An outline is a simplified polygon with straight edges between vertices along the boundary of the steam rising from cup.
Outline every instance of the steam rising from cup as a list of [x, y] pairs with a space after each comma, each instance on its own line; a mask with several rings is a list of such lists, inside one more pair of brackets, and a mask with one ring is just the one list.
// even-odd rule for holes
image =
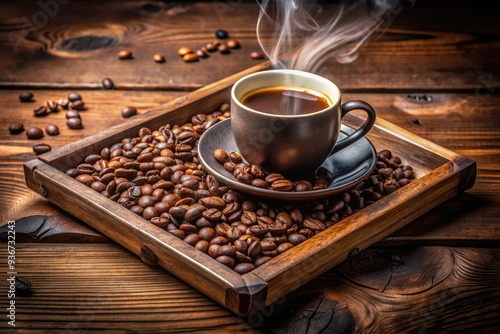
[[[378, 28], [387, 28], [397, 14], [402, 11], [403, 6], [413, 5], [416, 0], [373, 0], [340, 2], [332, 14], [322, 12], [324, 8], [318, 5], [314, 1], [296, 0], [262, 0], [260, 4], [261, 8], [257, 23], [256, 32], [261, 47], [276, 68], [284, 68], [300, 70], [317, 73], [326, 60], [333, 57], [340, 63], [348, 63], [353, 61], [357, 58], [359, 49]], [[273, 38], [269, 40], [262, 39], [262, 32], [270, 30], [274, 32]], [[287, 60], [282, 60], [285, 55]]]

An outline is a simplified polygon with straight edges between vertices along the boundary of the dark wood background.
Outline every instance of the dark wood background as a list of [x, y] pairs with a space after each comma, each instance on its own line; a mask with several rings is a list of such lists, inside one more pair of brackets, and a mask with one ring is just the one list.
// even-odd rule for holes
[[[340, 85], [346, 100], [362, 99], [371, 103], [382, 118], [478, 162], [478, 174], [474, 188], [437, 207], [392, 235], [287, 296], [278, 303], [248, 318], [237, 317], [162, 269], [148, 267], [135, 256], [68, 215], [25, 187], [22, 164], [36, 157], [31, 146], [42, 141], [56, 148], [124, 122], [120, 110], [131, 104], [142, 113], [182, 95], [259, 63], [248, 55], [259, 48], [254, 30], [259, 6], [247, 1], [168, 2], [144, 1], [70, 1], [64, 4], [53, 0], [47, 8], [36, 2], [3, 2], [0, 6], [0, 226], [16, 220], [16, 267], [19, 275], [29, 278], [33, 285], [31, 297], [16, 296], [16, 332], [66, 332], [79, 331], [134, 332], [213, 332], [342, 333], [346, 332], [379, 333], [440, 333], [461, 332], [492, 333], [500, 331], [498, 281], [500, 277], [499, 256], [500, 224], [500, 15], [493, 2], [419, 2], [395, 15], [392, 26], [361, 49], [358, 59], [348, 65], [329, 60], [319, 72]], [[68, 130], [63, 111], [44, 118], [33, 118], [33, 108], [66, 96], [71, 90], [81, 93], [88, 109], [82, 113], [84, 129]], [[214, 31], [225, 28], [242, 46], [226, 55], [216, 53], [195, 63], [185, 63], [175, 54], [181, 46], [197, 48], [215, 39]], [[37, 141], [27, 140], [25, 134], [10, 135], [7, 128], [13, 121], [44, 128], [49, 122], [59, 126], [62, 134]], [[0, 294], [2, 332], [13, 330], [5, 314], [9, 299], [6, 292]], [[7, 291], [6, 279], [8, 252], [5, 238], [0, 246], [3, 291]], [[26, 90], [35, 93], [34, 103], [20, 103], [17, 96]], [[126, 48], [134, 52], [133, 60], [119, 60], [115, 54]], [[116, 90], [103, 90], [101, 80], [107, 76], [115, 82]], [[153, 63], [152, 55], [159, 52], [166, 56], [166, 63]]]

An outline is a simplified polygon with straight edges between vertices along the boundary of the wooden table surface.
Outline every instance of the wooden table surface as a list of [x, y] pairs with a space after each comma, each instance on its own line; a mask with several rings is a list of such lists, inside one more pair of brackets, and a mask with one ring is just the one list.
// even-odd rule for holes
[[[2, 2], [0, 16], [0, 193], [1, 257], [0, 332], [42, 333], [102, 332], [193, 332], [354, 333], [500, 333], [500, 248], [500, 71], [500, 17], [492, 2], [455, 3], [438, 6], [422, 1], [395, 14], [391, 27], [360, 50], [358, 59], [346, 65], [330, 60], [318, 72], [336, 82], [344, 92], [345, 100], [362, 99], [371, 103], [383, 118], [418, 135], [476, 161], [478, 170], [475, 187], [435, 208], [388, 237], [293, 292], [275, 304], [248, 317], [238, 317], [161, 268], [147, 266], [139, 258], [29, 190], [24, 183], [22, 163], [37, 158], [31, 146], [43, 142], [57, 148], [126, 121], [120, 114], [124, 106], [136, 106], [141, 113], [258, 63], [248, 55], [259, 48], [255, 32], [258, 4], [243, 1], [177, 2], [113, 1], [99, 2], [50, 0], [38, 2]], [[86, 105], [81, 131], [66, 128], [64, 111], [44, 117], [33, 117], [33, 110], [49, 101], [63, 98], [73, 91], [80, 92]], [[215, 30], [226, 29], [242, 46], [226, 55], [216, 53], [195, 63], [184, 63], [176, 53], [182, 45], [196, 49], [215, 39]], [[13, 136], [7, 129], [14, 122], [45, 128], [50, 122], [60, 127], [60, 134], [29, 141], [24, 132]], [[31, 296], [9, 295], [9, 253], [15, 261], [15, 271], [32, 282]], [[14, 248], [9, 249], [6, 235], [9, 225], [16, 231]], [[21, 103], [17, 97], [24, 91], [34, 92], [34, 102]], [[133, 60], [118, 60], [117, 53], [125, 48], [133, 51]], [[100, 81], [106, 77], [113, 79], [116, 89], [104, 90]], [[162, 52], [168, 61], [155, 64], [152, 55]]]

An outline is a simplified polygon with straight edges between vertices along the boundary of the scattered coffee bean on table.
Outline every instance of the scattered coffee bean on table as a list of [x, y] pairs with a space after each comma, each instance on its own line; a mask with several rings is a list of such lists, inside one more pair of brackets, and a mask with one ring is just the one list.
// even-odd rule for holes
[[29, 102], [33, 101], [33, 99], [34, 95], [30, 92], [24, 92], [19, 95], [19, 100], [22, 102]]
[[50, 111], [51, 112], [53, 113], [58, 112], [58, 108], [59, 106], [57, 102], [50, 100], [48, 101], [47, 102], [47, 107]]
[[43, 131], [43, 130], [37, 127], [32, 127], [26, 130], [26, 135], [28, 139], [39, 139], [43, 137], [44, 136]]
[[126, 118], [131, 117], [137, 114], [137, 109], [134, 107], [128, 106], [122, 110], [122, 117]]
[[193, 62], [198, 61], [199, 58], [198, 57], [195, 53], [189, 53], [187, 54], [186, 54], [182, 57], [185, 62]]
[[227, 39], [229, 36], [228, 32], [222, 29], [220, 29], [216, 31], [216, 37], [220, 39]]
[[190, 54], [194, 52], [189, 48], [187, 47], [182, 47], [178, 49], [178, 55], [182, 57], [186, 55], [186, 54]]
[[79, 100], [83, 100], [82, 99], [81, 95], [76, 92], [72, 92], [68, 94], [68, 98], [69, 102], [74, 102]]
[[114, 82], [109, 78], [104, 78], [101, 83], [104, 89], [109, 90], [111, 90], [115, 88]]
[[258, 51], [254, 51], [250, 53], [250, 57], [255, 60], [265, 59], [264, 58], [264, 54], [262, 52]]
[[117, 54], [118, 58], [123, 60], [126, 59], [131, 59], [133, 58], [133, 54], [132, 51], [128, 50], [122, 50]]
[[69, 109], [69, 102], [71, 102], [67, 99], [63, 98], [57, 101], [58, 105], [62, 107], [61, 108], [65, 109]]
[[230, 53], [230, 49], [227, 44], [220, 44], [218, 47], [219, 52], [223, 54], [227, 54]]
[[40, 144], [36, 144], [33, 146], [33, 150], [37, 155], [49, 152], [50, 150], [51, 152], [51, 146], [47, 144], [42, 143]]
[[228, 40], [226, 44], [230, 49], [236, 49], [240, 47], [239, 42], [237, 40], [233, 39], [229, 40]]
[[74, 110], [81, 111], [85, 109], [85, 104], [84, 102], [80, 100], [75, 100], [77, 101], [71, 102], [70, 107], [70, 108]]
[[73, 118], [81, 118], [79, 112], [76, 110], [68, 110], [66, 113], [65, 117], [68, 119]]
[[49, 112], [48, 108], [44, 106], [37, 107], [39, 108], [34, 109], [34, 115], [37, 117], [43, 117], [48, 115], [49, 113]]
[[9, 126], [9, 130], [10, 134], [18, 134], [24, 131], [24, 125], [21, 123], [13, 123]]
[[208, 55], [208, 49], [207, 51], [205, 47], [201, 48], [197, 50], [196, 50], [195, 54], [200, 58], [206, 58]]
[[82, 129], [83, 127], [81, 118], [77, 117], [72, 117], [74, 118], [68, 118], [66, 122], [68, 128], [73, 129]]
[[157, 63], [162, 63], [166, 61], [166, 60], [163, 54], [158, 53], [153, 55], [153, 60]]
[[[198, 141], [202, 134], [213, 125], [230, 117], [227, 103], [209, 114], [196, 114], [189, 123], [178, 125], [167, 124], [158, 129], [140, 128], [137, 136], [126, 138], [86, 157], [79, 165], [66, 171], [68, 175], [158, 227], [158, 233], [170, 233], [215, 260], [241, 274], [249, 272], [353, 214], [407, 184], [415, 177], [411, 166], [403, 164], [400, 158], [385, 150], [378, 152], [376, 167], [372, 174], [345, 192], [319, 201], [289, 204], [284, 206], [276, 206], [234, 191], [219, 183], [214, 176], [204, 171], [198, 158]], [[265, 183], [285, 188], [291, 186], [287, 180], [275, 172], [258, 179]], [[216, 151], [221, 163], [241, 163], [241, 156], [235, 152]], [[304, 191], [313, 190], [312, 184], [296, 183], [294, 188], [303, 187]], [[244, 172], [261, 176], [258, 170], [241, 166]]]
[[59, 128], [54, 124], [50, 124], [46, 127], [45, 132], [49, 135], [54, 136], [59, 134]]

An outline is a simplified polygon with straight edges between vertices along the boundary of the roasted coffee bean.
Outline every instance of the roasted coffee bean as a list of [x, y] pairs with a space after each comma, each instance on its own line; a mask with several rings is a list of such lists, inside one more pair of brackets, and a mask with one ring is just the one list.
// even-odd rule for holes
[[234, 39], [231, 39], [227, 41], [226, 45], [231, 49], [238, 49], [240, 46], [238, 41]]
[[39, 108], [34, 109], [34, 115], [37, 117], [43, 117], [48, 115], [49, 113], [49, 112], [48, 108], [44, 106], [37, 107]]
[[235, 255], [235, 251], [236, 251], [233, 245], [229, 244], [225, 244], [227, 245], [221, 245], [218, 252], [220, 257], [221, 256], [224, 255], [229, 256], [231, 257]]
[[279, 180], [283, 180], [285, 179], [283, 175], [276, 173], [271, 173], [265, 177], [265, 180], [268, 184], [270, 186], [275, 182]]
[[233, 268], [235, 272], [236, 272], [242, 275], [246, 273], [250, 272], [256, 268], [256, 267], [254, 264], [246, 262], [241, 262], [243, 263], [239, 263]]
[[221, 255], [215, 258], [215, 260], [219, 262], [224, 265], [225, 265], [230, 268], [233, 268], [235, 265], [235, 261], [232, 257], [225, 255]]
[[91, 175], [87, 174], [81, 174], [77, 176], [76, 175], [75, 179], [80, 182], [90, 187], [91, 185], [95, 180]]
[[401, 187], [402, 187], [412, 182], [410, 181], [412, 180], [406, 179], [408, 178], [404, 178], [400, 180], [399, 179], [398, 183], [400, 186]]
[[50, 151], [51, 151], [51, 146], [47, 144], [41, 143], [43, 144], [36, 144], [33, 146], [33, 150], [37, 155], [40, 154], [46, 153]]
[[54, 136], [59, 134], [59, 129], [56, 125], [52, 124], [50, 124], [46, 127], [45, 132], [49, 135]]
[[268, 189], [269, 187], [266, 181], [262, 179], [260, 179], [256, 178], [258, 179], [254, 179], [251, 181], [251, 185], [255, 187], [264, 189]]
[[413, 179], [414, 178], [414, 174], [413, 170], [405, 170], [403, 173], [403, 178], [409, 179]]
[[31, 102], [34, 96], [31, 92], [24, 92], [19, 95], [19, 100], [22, 102]]
[[276, 191], [289, 191], [293, 189], [293, 184], [290, 180], [284, 179], [280, 179], [282, 180], [277, 180], [272, 183], [270, 188]]
[[62, 107], [60, 108], [67, 109], [69, 108], [69, 100], [64, 98], [60, 99], [57, 102], [58, 105]]
[[132, 51], [128, 50], [121, 50], [117, 55], [119, 59], [131, 59], [133, 58], [133, 54]]
[[391, 151], [387, 150], [381, 150], [378, 154], [378, 155], [383, 157], [387, 159], [391, 159], [392, 155]]
[[218, 47], [218, 51], [223, 54], [227, 54], [230, 53], [230, 48], [225, 44], [220, 44]]
[[76, 110], [71, 110], [67, 111], [65, 116], [67, 119], [74, 118], [81, 118], [79, 112]]
[[74, 110], [81, 111], [85, 109], [85, 104], [84, 102], [80, 100], [75, 100], [77, 101], [71, 102], [70, 107], [70, 108]]
[[214, 152], [214, 158], [221, 163], [224, 163], [229, 161], [230, 159], [230, 157], [225, 150], [221, 149], [216, 149]]
[[306, 218], [303, 223], [304, 227], [305, 227], [312, 231], [322, 231], [326, 228], [324, 224], [321, 220], [312, 218]]
[[95, 181], [91, 184], [90, 188], [91, 188], [96, 191], [100, 193], [106, 190], [106, 186], [101, 182], [99, 181]]
[[121, 113], [123, 118], [126, 118], [131, 117], [137, 114], [137, 108], [131, 106], [127, 106], [129, 107], [124, 108]]
[[206, 50], [209, 52], [213, 52], [217, 50], [217, 45], [211, 42], [205, 45]]
[[183, 57], [184, 56], [188, 54], [192, 54], [193, 53], [192, 49], [191, 49], [187, 47], [183, 47], [179, 48], [177, 52], [179, 56]]
[[204, 47], [201, 48], [195, 51], [195, 54], [200, 58], [206, 58], [208, 55], [208, 50]]
[[250, 53], [250, 55], [251, 59], [258, 60], [264, 59], [265, 56], [264, 55], [261, 51], [254, 51]]
[[21, 123], [13, 123], [9, 126], [9, 130], [10, 134], [18, 134], [24, 131], [24, 125]]
[[110, 90], [115, 88], [114, 82], [109, 78], [104, 78], [101, 83], [102, 83], [103, 88], [107, 90]]
[[153, 208], [155, 207], [150, 206], [145, 208], [144, 209], [143, 214], [143, 218], [147, 220], [151, 220], [153, 217], [157, 217], [158, 216], [158, 212]]
[[384, 182], [383, 187], [386, 194], [390, 194], [400, 188], [400, 186], [398, 182], [393, 178], [389, 178]]
[[69, 102], [74, 102], [79, 100], [83, 100], [82, 99], [81, 95], [76, 92], [72, 92], [68, 94], [68, 98]]
[[217, 38], [221, 39], [225, 39], [229, 37], [229, 35], [226, 31], [222, 29], [218, 29], [215, 34]]
[[291, 234], [288, 238], [289, 242], [295, 246], [303, 242], [307, 239], [303, 234], [295, 233], [293, 234]]
[[50, 111], [54, 113], [58, 111], [58, 108], [59, 106], [57, 102], [50, 100], [48, 101], [47, 102], [47, 107]]
[[204, 253], [208, 253], [208, 249], [210, 245], [208, 241], [204, 240], [199, 240], [195, 245], [194, 247], [198, 250]]
[[300, 192], [311, 191], [313, 187], [311, 183], [308, 181], [306, 181], [302, 180], [304, 181], [299, 181], [295, 186], [295, 191]]
[[33, 127], [28, 129], [27, 128], [26, 135], [28, 139], [39, 139], [43, 137], [43, 130], [37, 127]]
[[163, 228], [165, 228], [168, 224], [170, 222], [169, 219], [162, 217], [154, 217], [150, 219], [150, 222], [154, 225]]
[[80, 129], [83, 127], [82, 122], [80, 118], [69, 118], [66, 123], [69, 128], [72, 129]]
[[184, 238], [184, 242], [185, 242], [194, 247], [200, 240], [200, 238], [198, 234], [189, 234]]
[[157, 63], [161, 63], [165, 62], [165, 58], [163, 54], [158, 53], [153, 55], [153, 60]]
[[189, 53], [187, 54], [186, 54], [182, 57], [185, 62], [193, 62], [198, 61], [199, 58], [198, 57], [195, 53]]

